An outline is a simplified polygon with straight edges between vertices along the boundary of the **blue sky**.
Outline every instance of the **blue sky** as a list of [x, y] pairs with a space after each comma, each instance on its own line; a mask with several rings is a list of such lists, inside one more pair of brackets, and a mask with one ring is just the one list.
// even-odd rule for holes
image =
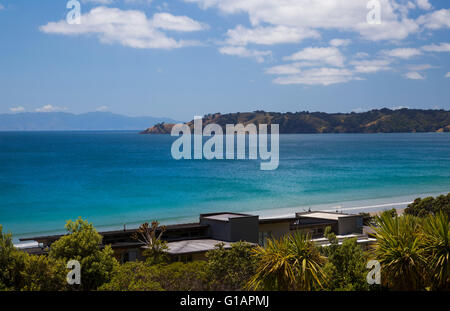
[[[443, 0], [345, 0], [172, 0], [81, 0], [81, 24], [67, 24], [66, 16], [70, 10], [66, 8], [67, 0], [0, 0], [0, 113], [16, 113], [26, 111], [65, 111], [75, 113], [100, 110], [135, 116], [142, 115], [162, 116], [185, 120], [207, 113], [263, 110], [270, 111], [314, 111], [337, 112], [364, 111], [380, 107], [439, 108], [450, 109], [450, 3]], [[367, 23], [367, 16], [377, 2], [380, 6], [380, 24]]]

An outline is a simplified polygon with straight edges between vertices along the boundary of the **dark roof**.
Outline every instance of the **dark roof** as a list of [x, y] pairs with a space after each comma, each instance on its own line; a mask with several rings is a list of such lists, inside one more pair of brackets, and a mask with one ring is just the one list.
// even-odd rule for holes
[[288, 222], [292, 222], [296, 220], [298, 218], [294, 217], [285, 217], [283, 218], [271, 218], [259, 219], [259, 224], [269, 224], [273, 223]]
[[[187, 224], [182, 224], [166, 225], [166, 231], [189, 229], [203, 228], [207, 228], [209, 226], [205, 224], [195, 223], [185, 223]], [[104, 237], [107, 237], [117, 235], [125, 235], [129, 236], [136, 232], [137, 232], [137, 227], [133, 229], [120, 230], [106, 231], [100, 232], [98, 233]], [[18, 239], [21, 241], [35, 241], [39, 242], [48, 241], [53, 241], [57, 240], [65, 235], [62, 234], [58, 235], [40, 236], [35, 237], [25, 238]]]

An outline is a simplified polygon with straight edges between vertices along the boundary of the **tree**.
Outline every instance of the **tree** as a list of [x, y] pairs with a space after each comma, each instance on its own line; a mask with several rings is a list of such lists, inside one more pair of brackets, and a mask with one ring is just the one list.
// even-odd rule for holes
[[360, 291], [369, 289], [366, 279], [367, 272], [366, 265], [367, 259], [361, 247], [356, 243], [356, 239], [345, 239], [341, 245], [339, 245], [336, 235], [331, 232], [329, 227], [327, 227], [325, 235], [329, 240], [330, 245], [322, 249], [328, 261], [324, 268], [324, 271], [327, 276], [326, 289], [329, 290], [353, 290]]
[[0, 290], [20, 290], [20, 284], [22, 284], [22, 276], [20, 272], [23, 270], [25, 264], [24, 259], [25, 254], [18, 251], [14, 246], [12, 242], [12, 235], [9, 233], [5, 234], [1, 225], [0, 226]]
[[419, 290], [423, 288], [423, 281], [425, 263], [423, 255], [423, 250], [419, 234], [420, 230], [420, 223], [418, 218], [409, 215], [405, 215], [401, 217], [393, 217], [388, 213], [384, 213], [377, 218], [377, 227], [374, 228], [376, 233], [377, 243], [375, 249], [376, 259], [380, 262], [382, 269], [382, 282], [386, 284], [389, 288], [396, 290]]
[[148, 265], [142, 262], [128, 262], [119, 266], [114, 270], [113, 275], [110, 282], [104, 284], [100, 286], [99, 290], [106, 291], [161, 291], [162, 289], [159, 283], [153, 280], [152, 268]]
[[239, 242], [232, 244], [231, 249], [226, 250], [223, 246], [223, 243], [219, 244], [217, 249], [208, 252], [206, 256], [208, 259], [208, 274], [211, 280], [211, 286], [213, 290], [242, 290], [256, 271], [257, 258], [251, 254], [255, 246], [245, 242]]
[[200, 291], [209, 289], [207, 270], [209, 265], [204, 261], [195, 261], [186, 263], [178, 262], [166, 264], [153, 265], [151, 272], [153, 280], [160, 284], [162, 289], [170, 291]]
[[251, 289], [278, 290], [309, 290], [322, 288], [325, 276], [322, 269], [326, 259], [320, 254], [317, 248], [308, 236], [297, 233], [289, 236], [285, 236], [278, 240], [268, 239], [266, 248], [258, 247], [254, 250], [254, 255], [259, 257], [258, 265], [256, 273], [247, 285]]
[[413, 203], [409, 204], [405, 210], [405, 214], [421, 217], [425, 217], [429, 215], [435, 215], [441, 212], [445, 213], [450, 218], [450, 192], [446, 195], [441, 195], [435, 198], [429, 197], [423, 199], [419, 198], [415, 199]]
[[[142, 253], [146, 258], [147, 263], [152, 264], [158, 264], [163, 263], [168, 261], [167, 250], [168, 249], [167, 242], [162, 240], [162, 236], [166, 229], [166, 226], [159, 227], [159, 223], [157, 221], [153, 221], [150, 226], [147, 222], [141, 225], [133, 236], [134, 239], [139, 241], [145, 245], [146, 250]], [[159, 228], [159, 234], [156, 232]]]
[[375, 220], [375, 218], [369, 213], [362, 212], [358, 214], [363, 218], [363, 224], [366, 226], [370, 226], [374, 224]]
[[21, 290], [32, 291], [55, 291], [66, 290], [68, 286], [66, 279], [68, 271], [66, 264], [63, 260], [59, 260], [42, 255], [30, 255], [26, 254], [24, 257], [25, 261], [24, 268], [21, 272], [23, 284], [20, 287]]
[[25, 290], [29, 291], [31, 290], [54, 291], [66, 289], [66, 278], [67, 270], [64, 262], [43, 256], [31, 255], [27, 253], [17, 250], [12, 243], [11, 234], [3, 234], [2, 229], [0, 225], [0, 290]]
[[442, 212], [438, 212], [435, 216], [430, 215], [426, 218], [423, 225], [422, 235], [424, 247], [424, 254], [428, 269], [429, 275], [429, 284], [431, 285], [431, 289], [442, 290], [450, 290], [450, 262], [449, 264], [450, 256], [450, 228], [448, 215]]
[[101, 244], [102, 240], [102, 236], [96, 231], [92, 224], [80, 218], [75, 221], [69, 220], [65, 227], [69, 233], [62, 237], [51, 245], [49, 255], [51, 258], [64, 260], [66, 263], [71, 260], [76, 260], [80, 262], [81, 268], [81, 282], [80, 289], [85, 290], [94, 290], [103, 284], [110, 281], [114, 269], [119, 264], [114, 257], [112, 248], [108, 245], [102, 248]]

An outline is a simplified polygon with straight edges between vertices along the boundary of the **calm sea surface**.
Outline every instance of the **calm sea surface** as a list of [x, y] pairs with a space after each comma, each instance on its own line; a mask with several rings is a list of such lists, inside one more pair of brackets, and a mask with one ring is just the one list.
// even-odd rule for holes
[[420, 194], [434, 194], [450, 192], [450, 133], [398, 134], [280, 135], [280, 165], [276, 171], [259, 171], [260, 160], [184, 160], [178, 161], [171, 159], [170, 148], [174, 138], [166, 135], [140, 135], [134, 132], [0, 132], [0, 222], [6, 231], [12, 232], [15, 238], [40, 234], [62, 232], [66, 220], [83, 216], [100, 228], [118, 228], [126, 224], [131, 227], [145, 221], [156, 219], [164, 223], [195, 220], [200, 213], [222, 211], [256, 211], [274, 215], [295, 208], [300, 211], [304, 208], [321, 209], [337, 206], [347, 207], [408, 201]]

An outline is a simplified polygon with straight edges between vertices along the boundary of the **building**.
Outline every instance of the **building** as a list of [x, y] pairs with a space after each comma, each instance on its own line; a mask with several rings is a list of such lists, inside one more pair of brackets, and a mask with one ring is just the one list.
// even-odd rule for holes
[[[167, 241], [169, 256], [175, 261], [187, 261], [204, 259], [206, 252], [215, 248], [221, 243], [225, 249], [231, 248], [233, 242], [244, 241], [257, 245], [264, 246], [268, 238], [280, 238], [286, 235], [298, 232], [309, 234], [314, 242], [320, 245], [327, 245], [328, 241], [323, 235], [326, 227], [330, 227], [340, 242], [347, 238], [356, 238], [359, 244], [368, 245], [376, 240], [363, 233], [362, 217], [358, 215], [317, 211], [297, 213], [286, 217], [280, 217], [260, 218], [256, 215], [227, 212], [205, 214], [201, 214], [197, 223], [179, 224], [166, 226], [162, 236], [163, 240]], [[122, 262], [140, 260], [146, 247], [143, 243], [133, 239], [137, 229], [127, 229], [122, 230], [99, 232], [103, 237], [102, 245], [111, 245], [117, 259]], [[46, 254], [54, 241], [58, 240], [63, 235], [53, 235], [19, 239], [27, 244], [16, 246], [26, 251], [33, 254]]]

